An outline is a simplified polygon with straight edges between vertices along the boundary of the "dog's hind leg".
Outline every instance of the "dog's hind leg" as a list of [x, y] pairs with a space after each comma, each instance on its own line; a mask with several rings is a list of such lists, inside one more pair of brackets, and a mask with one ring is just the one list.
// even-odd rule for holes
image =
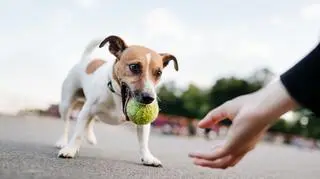
[[59, 106], [59, 110], [61, 118], [64, 122], [63, 134], [61, 135], [60, 139], [56, 142], [55, 146], [59, 148], [63, 148], [68, 143], [68, 139], [70, 118], [70, 114], [74, 108], [79, 102], [80, 101], [76, 98], [83, 97], [84, 97], [83, 92], [77, 88], [75, 87], [77, 87], [74, 83], [74, 81], [70, 81], [68, 77], [64, 83], [62, 88], [62, 92], [61, 101]]
[[71, 106], [70, 101], [63, 101], [59, 106], [59, 110], [61, 118], [64, 122], [64, 126], [63, 133], [59, 140], [56, 142], [55, 146], [59, 148], [61, 148], [65, 146], [68, 142], [69, 126], [69, 109]]
[[59, 150], [58, 157], [63, 158], [71, 158], [75, 157], [76, 153], [79, 152], [80, 147], [81, 147], [83, 136], [85, 129], [86, 125], [90, 119], [92, 119], [93, 116], [91, 114], [91, 106], [92, 106], [94, 102], [92, 101], [86, 101], [84, 105], [79, 114], [75, 128], [75, 130], [70, 140], [66, 146]]
[[68, 142], [69, 129], [70, 121], [70, 114], [73, 108], [74, 104], [77, 101], [72, 102], [72, 98], [68, 98], [70, 99], [65, 99], [62, 101], [61, 102], [59, 106], [59, 110], [61, 118], [64, 122], [63, 132], [60, 138], [56, 143], [56, 147], [61, 148], [63, 148]]
[[88, 143], [92, 144], [90, 145], [95, 145], [97, 144], [97, 140], [95, 134], [94, 135], [94, 130], [93, 128], [95, 120], [96, 120], [95, 117], [92, 117], [89, 121], [88, 119], [88, 123], [86, 125], [86, 136]]

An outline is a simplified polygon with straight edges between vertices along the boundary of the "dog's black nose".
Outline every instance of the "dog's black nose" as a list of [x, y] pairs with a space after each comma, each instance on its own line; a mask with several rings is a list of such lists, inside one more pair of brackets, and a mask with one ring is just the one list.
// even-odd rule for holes
[[141, 103], [145, 104], [149, 104], [153, 102], [155, 98], [153, 97], [148, 93], [143, 92], [139, 94], [138, 97], [138, 101]]

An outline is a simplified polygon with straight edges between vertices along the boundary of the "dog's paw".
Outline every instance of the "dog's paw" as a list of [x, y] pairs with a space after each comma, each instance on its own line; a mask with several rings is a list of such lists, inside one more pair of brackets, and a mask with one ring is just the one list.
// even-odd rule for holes
[[162, 164], [160, 160], [159, 160], [151, 154], [146, 154], [148, 155], [144, 155], [141, 159], [141, 163], [142, 161], [143, 165], [148, 166], [158, 167], [162, 167]]
[[68, 143], [68, 139], [63, 137], [61, 138], [56, 142], [55, 147], [59, 148], [60, 149], [64, 148], [67, 144]]
[[63, 148], [59, 151], [58, 156], [60, 158], [74, 158], [77, 153], [79, 152], [79, 148], [75, 147], [71, 147], [67, 146]]
[[89, 132], [86, 136], [88, 143], [92, 145], [96, 145], [97, 144], [97, 140], [95, 134], [93, 132]]

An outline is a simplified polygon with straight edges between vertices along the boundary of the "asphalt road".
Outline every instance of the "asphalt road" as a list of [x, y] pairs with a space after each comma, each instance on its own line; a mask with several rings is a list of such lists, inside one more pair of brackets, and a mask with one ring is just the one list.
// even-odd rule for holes
[[320, 152], [316, 151], [312, 152], [291, 147], [270, 145], [262, 143], [235, 167], [227, 170], [214, 170], [197, 167], [193, 165], [191, 161], [187, 156], [189, 151], [200, 150], [208, 150], [214, 141], [209, 142], [200, 138], [196, 138], [165, 136], [155, 133], [152, 134], [150, 144], [151, 151], [161, 160], [164, 166], [163, 168], [146, 167], [140, 164], [138, 153], [138, 145], [135, 130], [129, 126], [111, 126], [104, 124], [97, 124], [95, 127], [98, 143], [95, 147], [88, 144], [84, 144], [77, 158], [73, 159], [63, 159], [57, 158], [57, 150], [53, 145], [61, 133], [62, 127], [62, 121], [45, 118], [26, 117], [0, 117], [0, 179], [9, 179], [54, 178], [61, 179], [65, 178], [78, 179], [89, 179], [101, 178], [108, 179], [115, 178], [120, 179], [135, 178], [144, 179], [163, 178], [174, 179], [178, 178], [245, 179], [316, 179], [320, 178]]

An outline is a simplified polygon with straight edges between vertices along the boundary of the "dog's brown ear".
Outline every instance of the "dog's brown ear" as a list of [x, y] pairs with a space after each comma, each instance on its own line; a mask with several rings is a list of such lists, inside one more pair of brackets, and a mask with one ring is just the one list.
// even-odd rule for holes
[[163, 63], [163, 67], [166, 67], [169, 63], [172, 59], [174, 62], [174, 67], [177, 72], [179, 69], [178, 63], [176, 57], [170, 54], [166, 53], [160, 53], [159, 52], [160, 56], [162, 56]]
[[106, 38], [100, 43], [99, 48], [102, 48], [108, 41], [109, 43], [109, 51], [118, 59], [120, 59], [120, 57], [123, 51], [128, 47], [124, 41], [120, 37], [113, 35], [111, 35]]

